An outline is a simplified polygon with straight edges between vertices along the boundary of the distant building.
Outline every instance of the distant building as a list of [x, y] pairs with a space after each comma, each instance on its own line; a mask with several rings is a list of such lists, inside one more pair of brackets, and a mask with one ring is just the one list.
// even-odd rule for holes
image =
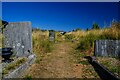
[[66, 32], [64, 31], [57, 31], [61, 33], [60, 34], [64, 35]]

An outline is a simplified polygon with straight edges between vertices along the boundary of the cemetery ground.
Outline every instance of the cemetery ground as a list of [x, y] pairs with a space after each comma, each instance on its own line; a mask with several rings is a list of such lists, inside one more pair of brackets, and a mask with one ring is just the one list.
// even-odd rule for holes
[[[76, 44], [71, 43], [73, 42], [68, 42], [64, 41], [63, 42], [59, 42], [54, 44], [53, 47], [53, 49], [50, 53], [38, 54], [35, 55], [40, 56], [37, 60], [35, 64], [31, 65], [32, 66], [28, 69], [27, 73], [28, 74], [24, 76], [27, 78], [86, 78], [84, 79], [89, 78], [99, 78], [99, 77], [96, 72], [95, 72], [93, 67], [88, 63], [86, 59], [82, 58], [86, 55], [84, 55], [75, 50]], [[119, 68], [120, 67], [118, 63], [119, 63], [119, 61], [113, 58], [98, 58], [99, 63], [100, 62], [108, 68], [114, 73], [118, 75], [120, 75], [120, 74], [117, 68]]]
[[[86, 31], [79, 30], [77, 31], [72, 31], [65, 34], [64, 35], [58, 32], [55, 33], [55, 42], [50, 42], [49, 39], [49, 31], [44, 31], [38, 30], [32, 31], [32, 36], [33, 52], [31, 53], [36, 54], [36, 60], [34, 64], [32, 64], [22, 77], [27, 78], [86, 78], [99, 78], [93, 67], [92, 67], [84, 57], [85, 56], [90, 55], [88, 56], [93, 56], [94, 50], [94, 40], [101, 39], [108, 39], [119, 40], [120, 38], [120, 33], [119, 29], [115, 26], [110, 28], [95, 30], [97, 29]], [[97, 57], [97, 61], [102, 64], [110, 70], [110, 71], [118, 76], [120, 76], [120, 60], [117, 58], [108, 58], [110, 57], [105, 58]], [[3, 73], [6, 74], [10, 72], [8, 71], [14, 70], [16, 67], [16, 65], [20, 65], [26, 61], [25, 59], [21, 59], [20, 62], [20, 64], [16, 64], [11, 65], [4, 70]], [[1, 37], [0, 39], [1, 41]], [[19, 61], [17, 62], [19, 63]], [[112, 33], [109, 33], [110, 32]]]
[[[48, 41], [48, 37], [47, 35], [49, 34], [48, 31], [44, 31], [44, 32], [37, 30], [39, 31], [33, 31], [32, 35], [33, 37], [33, 51], [36, 55], [37, 57], [35, 63], [32, 65], [31, 66], [26, 73], [25, 78], [86, 78], [99, 78], [99, 77], [92, 66], [88, 63], [86, 59], [82, 58], [85, 56], [89, 55], [93, 56], [94, 50], [94, 40], [101, 39], [109, 39], [118, 40], [120, 37], [119, 35], [120, 33], [119, 29], [115, 26], [117, 25], [114, 25], [110, 28], [102, 29], [98, 30], [82, 31], [80, 30], [66, 33], [65, 35], [62, 35], [58, 32], [56, 32], [56, 39], [55, 43], [52, 43]], [[97, 61], [102, 64], [110, 70], [108, 71], [110, 71], [118, 76], [120, 76], [120, 60], [117, 58], [112, 58], [106, 57], [108, 58], [97, 57]], [[109, 33], [110, 32], [112, 33]]]
[[73, 46], [74, 45], [68, 42], [62, 42], [54, 44], [54, 50], [52, 52], [44, 54], [43, 56], [42, 54], [43, 57], [38, 64], [38, 62], [37, 62], [31, 66], [28, 73], [30, 74], [26, 76], [31, 76], [33, 78], [76, 78], [74, 77], [81, 78], [82, 76], [82, 69], [83, 65], [79, 64], [76, 63], [77, 60], [74, 55], [74, 49], [72, 48]]

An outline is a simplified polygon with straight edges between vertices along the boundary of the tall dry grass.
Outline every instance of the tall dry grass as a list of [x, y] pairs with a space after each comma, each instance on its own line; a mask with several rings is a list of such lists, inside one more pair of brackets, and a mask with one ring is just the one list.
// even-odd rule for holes
[[3, 45], [2, 41], [2, 38], [3, 36], [1, 32], [0, 35], [0, 48], [2, 48], [2, 43]]
[[80, 50], [81, 51], [88, 51], [88, 54], [90, 52], [87, 50], [90, 50], [91, 54], [93, 51], [94, 45], [94, 41], [100, 39], [104, 39], [115, 40], [119, 40], [120, 38], [120, 23], [115, 23], [111, 25], [112, 26], [107, 28], [101, 29], [94, 29], [87, 31], [77, 30], [79, 31], [70, 32], [66, 34], [67, 39], [72, 39], [70, 40], [78, 41], [78, 45], [76, 49]]
[[[116, 40], [120, 40], [120, 23], [114, 23], [116, 24], [112, 24], [111, 27], [102, 29], [97, 29], [97, 30], [95, 29], [87, 31], [82, 31], [72, 32], [68, 34], [71, 35], [71, 34], [75, 36], [79, 39], [79, 43], [78, 43], [76, 48], [77, 50], [76, 54], [78, 55], [78, 58], [79, 63], [83, 64], [87, 66], [84, 67], [83, 72], [83, 76], [91, 76], [98, 77], [94, 71], [94, 69], [89, 65], [87, 65], [86, 64], [86, 62], [81, 60], [80, 62], [79, 58], [83, 57], [87, 55], [91, 56], [92, 55], [93, 57], [94, 49], [94, 41], [98, 39], [103, 39]], [[99, 62], [107, 68], [109, 68], [107, 69], [118, 76], [120, 76], [120, 72], [119, 59], [115, 58], [105, 58], [97, 57], [98, 60], [97, 61]]]
[[36, 62], [39, 63], [41, 59], [45, 53], [48, 53], [52, 51], [52, 42], [51, 42], [47, 39], [49, 38], [48, 35], [49, 37], [49, 32], [47, 31], [43, 31], [45, 32], [38, 30], [40, 31], [33, 31], [32, 33], [33, 47], [33, 51], [37, 56]]
[[63, 35], [59, 32], [56, 31], [55, 34], [55, 41], [60, 42], [61, 42], [65, 40], [64, 37], [65, 39], [64, 35]]
[[85, 37], [91, 34], [95, 36], [97, 36], [101, 38], [102, 39], [111, 39], [115, 40], [120, 39], [120, 30], [116, 28], [110, 27], [112, 28], [109, 28], [97, 30], [93, 29], [95, 30], [86, 31], [82, 31], [70, 32], [65, 35], [70, 35], [74, 36], [75, 41], [76, 40], [80, 40], [80, 39]]

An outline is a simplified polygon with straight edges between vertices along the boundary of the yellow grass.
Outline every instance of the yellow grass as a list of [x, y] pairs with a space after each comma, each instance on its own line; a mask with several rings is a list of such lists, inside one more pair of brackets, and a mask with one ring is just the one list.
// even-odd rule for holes
[[0, 48], [2, 48], [2, 34], [0, 32]]
[[96, 36], [105, 35], [105, 34], [110, 36], [115, 39], [119, 39], [120, 37], [120, 30], [116, 28], [108, 28], [104, 29], [97, 30], [93, 29], [95, 30], [85, 31], [80, 31], [70, 32], [65, 35], [67, 35], [71, 34], [75, 36], [75, 39], [80, 39], [90, 34], [92, 34]]
[[49, 31], [41, 32], [43, 31], [33, 31], [32, 33], [32, 37], [35, 39], [48, 39], [49, 33]]
[[50, 41], [49, 43], [48, 37], [49, 39], [48, 35], [49, 37], [49, 32], [47, 31], [44, 32], [39, 30], [40, 31], [33, 31], [32, 33], [33, 47], [33, 51], [37, 56], [36, 62], [39, 63], [44, 54], [50, 52], [52, 49], [52, 45]]

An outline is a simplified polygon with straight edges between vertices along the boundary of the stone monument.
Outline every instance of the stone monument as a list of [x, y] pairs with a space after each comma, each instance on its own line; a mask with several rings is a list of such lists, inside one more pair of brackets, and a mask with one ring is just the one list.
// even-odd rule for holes
[[7, 26], [6, 24], [6, 26], [3, 33], [4, 35], [4, 47], [10, 47], [14, 49], [14, 55], [20, 57], [24, 56], [29, 55], [29, 52], [32, 51], [32, 31], [31, 22], [10, 22], [10, 24], [9, 22]]
[[94, 47], [95, 51], [94, 49], [95, 53], [94, 51], [95, 55], [95, 56], [99, 56], [108, 57], [120, 57], [120, 40], [96, 40], [95, 43], [95, 47], [94, 45], [95, 49]]

